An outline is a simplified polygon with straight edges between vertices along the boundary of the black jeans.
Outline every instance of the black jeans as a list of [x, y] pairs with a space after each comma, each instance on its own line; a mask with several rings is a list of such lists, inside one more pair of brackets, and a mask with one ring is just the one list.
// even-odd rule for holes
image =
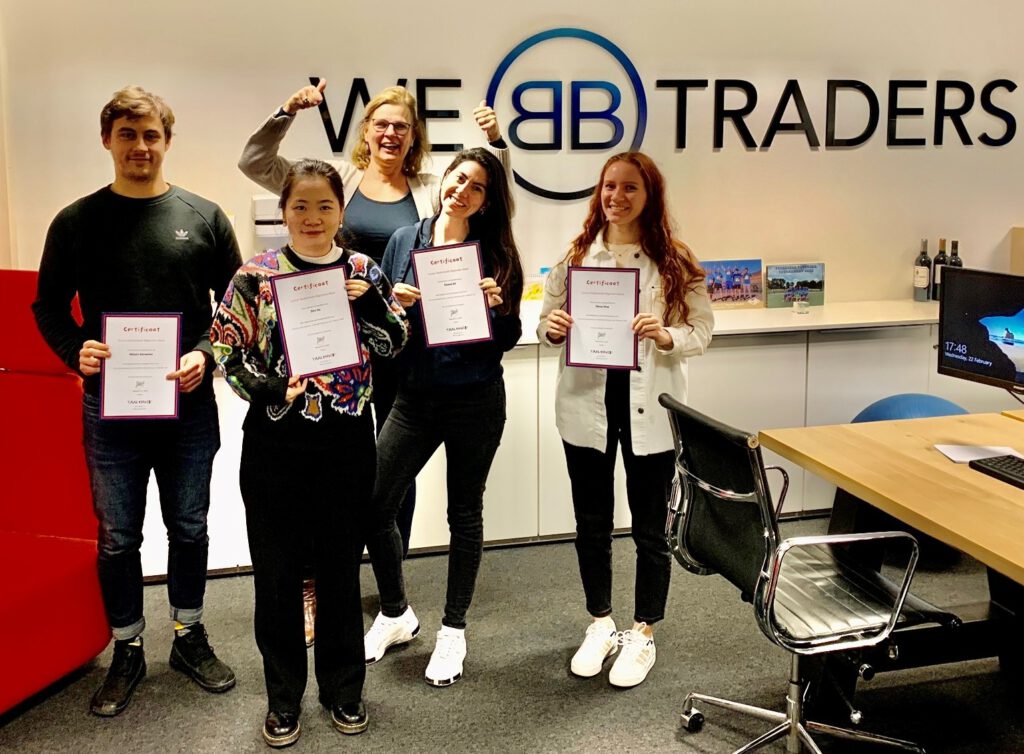
[[[371, 358], [373, 381], [373, 404], [377, 437], [381, 433], [397, 396], [399, 375], [394, 358], [386, 358], [378, 356], [371, 351]], [[408, 555], [411, 537], [411, 531], [416, 499], [415, 479], [410, 485], [406, 494], [399, 506], [396, 516], [396, 522], [402, 542], [403, 559]]]
[[483, 497], [487, 475], [500, 442], [505, 422], [505, 393], [503, 380], [492, 383], [463, 387], [444, 392], [414, 393], [401, 389], [378, 440], [377, 482], [374, 493], [373, 519], [368, 532], [367, 544], [379, 590], [383, 615], [392, 617], [400, 616], [407, 606], [403, 577], [401, 540], [395, 521], [397, 510], [409, 486], [437, 448], [444, 444], [447, 461], [447, 518], [451, 535], [446, 602], [443, 625], [464, 629], [481, 559], [483, 538]]
[[251, 431], [244, 434], [239, 476], [255, 584], [255, 636], [263, 661], [269, 708], [274, 711], [298, 713], [307, 678], [307, 666], [301, 581], [305, 564], [312, 562], [316, 575], [317, 603], [314, 656], [320, 700], [326, 707], [360, 700], [365, 676], [359, 568], [362, 553], [365, 513], [370, 504], [374, 480], [375, 454], [372, 420], [368, 412], [358, 417], [346, 417], [347, 427], [329, 438], [298, 444]]
[[641, 456], [632, 453], [629, 419], [628, 372], [624, 370], [609, 370], [605, 399], [608, 418], [608, 442], [604, 452], [563, 443], [570, 477], [577, 532], [575, 543], [588, 611], [594, 618], [611, 614], [612, 564], [612, 538], [614, 510], [614, 474], [617, 446], [621, 444], [626, 475], [628, 502], [632, 517], [632, 535], [636, 549], [635, 597], [634, 620], [651, 624], [663, 619], [671, 574], [670, 555], [664, 529], [669, 494], [674, 471], [673, 451]]
[[145, 625], [143, 614], [143, 580], [140, 555], [148, 483], [151, 470], [156, 474], [161, 510], [168, 537], [168, 592], [172, 618], [187, 624], [202, 620], [208, 553], [207, 516], [210, 504], [210, 484], [213, 460], [220, 445], [217, 406], [212, 396], [192, 396], [181, 400], [178, 420], [101, 420], [99, 399], [87, 393], [83, 398], [83, 440], [95, 512], [99, 522], [98, 572], [106, 613], [115, 639], [129, 639], [141, 633]]

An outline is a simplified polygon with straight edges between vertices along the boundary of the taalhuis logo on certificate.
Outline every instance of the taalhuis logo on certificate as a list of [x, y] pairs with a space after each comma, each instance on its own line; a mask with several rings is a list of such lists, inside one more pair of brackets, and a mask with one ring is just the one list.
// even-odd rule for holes
[[[512, 151], [516, 184], [538, 196], [555, 200], [574, 200], [590, 196], [593, 186], [579, 185], [579, 176], [592, 177], [611, 154], [629, 149], [651, 148], [652, 137], [661, 151], [694, 149], [768, 151], [779, 138], [802, 139], [810, 150], [850, 149], [883, 139], [886, 147], [1005, 147], [1016, 137], [1017, 82], [999, 77], [974, 82], [951, 79], [905, 78], [868, 82], [856, 78], [799, 80], [792, 78], [770, 89], [745, 78], [657, 78], [653, 88], [674, 99], [674, 119], [659, 121], [653, 134], [648, 131], [648, 98], [640, 72], [620, 44], [591, 30], [567, 27], [543, 30], [512, 46], [497, 63], [486, 90], [486, 101], [498, 111]], [[441, 95], [438, 90], [462, 90], [462, 79], [402, 78], [374, 82], [373, 90], [395, 83], [411, 88], [417, 97], [419, 116], [429, 122], [459, 119], [479, 101], [479, 92]], [[347, 90], [334, 85], [328, 90], [335, 102], [334, 116], [341, 112], [340, 126], [336, 127], [327, 98], [319, 105], [330, 149], [341, 156], [358, 129], [359, 113], [372, 94], [365, 78], [356, 77]], [[695, 145], [688, 138], [688, 124], [698, 118], [711, 120], [711, 143]], [[824, 93], [825, 108], [808, 108], [806, 92]], [[434, 153], [455, 152], [464, 146], [459, 143], [434, 143]], [[462, 110], [436, 108], [440, 97], [465, 103]], [[767, 126], [754, 131], [755, 114], [772, 113]], [[570, 77], [564, 75], [566, 59], [572, 60]], [[772, 79], [785, 77], [785, 71], [772, 72]], [[552, 170], [551, 160], [557, 156], [559, 168]], [[693, 62], [685, 61], [685, 70], [693, 71]]]

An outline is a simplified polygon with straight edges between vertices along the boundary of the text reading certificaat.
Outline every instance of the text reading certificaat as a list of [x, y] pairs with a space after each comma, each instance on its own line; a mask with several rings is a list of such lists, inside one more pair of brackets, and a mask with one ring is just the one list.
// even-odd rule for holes
[[346, 289], [344, 268], [330, 267], [326, 269], [280, 275], [271, 278], [273, 292], [289, 376], [309, 377], [358, 365], [362, 362], [355, 320]]
[[179, 386], [178, 380], [168, 380], [167, 375], [179, 369], [180, 314], [110, 314], [102, 315], [102, 341], [110, 347], [110, 357], [101, 361], [101, 419], [177, 419]]
[[492, 340], [491, 322], [486, 296], [480, 288], [480, 282], [483, 277], [479, 245], [474, 242], [411, 251], [411, 257], [416, 283], [421, 293], [421, 309], [423, 318], [426, 344], [430, 347]]
[[637, 339], [631, 325], [638, 312], [639, 292], [639, 270], [626, 268], [569, 267], [567, 283], [567, 307], [573, 323], [568, 334], [566, 346], [566, 362], [567, 366], [630, 369], [637, 368]]

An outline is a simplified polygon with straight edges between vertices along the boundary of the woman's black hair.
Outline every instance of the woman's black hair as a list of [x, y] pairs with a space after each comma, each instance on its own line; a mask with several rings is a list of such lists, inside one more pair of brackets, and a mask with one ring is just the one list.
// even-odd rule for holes
[[340, 207], [344, 207], [344, 194], [343, 183], [339, 173], [333, 166], [321, 160], [306, 158], [293, 163], [290, 167], [285, 177], [280, 196], [279, 206], [283, 212], [295, 182], [304, 178], [321, 177], [326, 180], [337, 199]]
[[485, 201], [481, 209], [469, 218], [470, 237], [479, 239], [482, 253], [489, 256], [497, 285], [502, 289], [501, 295], [503, 302], [497, 309], [502, 314], [513, 314], [518, 316], [524, 283], [523, 271], [520, 256], [512, 231], [511, 220], [514, 213], [514, 203], [509, 186], [506, 172], [500, 161], [488, 150], [481, 148], [471, 148], [458, 152], [444, 173], [445, 178], [460, 164], [467, 161], [475, 162], [484, 168], [488, 176]]

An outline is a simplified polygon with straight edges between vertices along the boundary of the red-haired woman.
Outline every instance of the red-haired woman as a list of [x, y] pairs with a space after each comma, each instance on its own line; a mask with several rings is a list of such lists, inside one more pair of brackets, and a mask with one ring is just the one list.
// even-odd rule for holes
[[[663, 618], [670, 577], [670, 557], [663, 531], [666, 506], [674, 470], [672, 435], [667, 415], [656, 400], [663, 391], [685, 401], [688, 357], [702, 354], [710, 343], [714, 321], [703, 273], [690, 248], [674, 237], [665, 202], [664, 178], [652, 160], [642, 153], [628, 152], [612, 156], [603, 167], [581, 233], [574, 239], [568, 252], [548, 276], [538, 334], [543, 344], [562, 347], [573, 321], [565, 310], [567, 269], [574, 266], [638, 268], [641, 308], [631, 325], [639, 340], [637, 370], [566, 367], [563, 353], [556, 392], [556, 423], [563, 440], [577, 526], [576, 546], [587, 609], [593, 619], [570, 665], [573, 674], [588, 678], [601, 672], [605, 659], [622, 649], [608, 676], [611, 684], [627, 688], [642, 683], [656, 660], [652, 625]], [[611, 541], [614, 507], [614, 470], [617, 448], [621, 443], [636, 552], [635, 608], [631, 629], [618, 633], [611, 615]]]

